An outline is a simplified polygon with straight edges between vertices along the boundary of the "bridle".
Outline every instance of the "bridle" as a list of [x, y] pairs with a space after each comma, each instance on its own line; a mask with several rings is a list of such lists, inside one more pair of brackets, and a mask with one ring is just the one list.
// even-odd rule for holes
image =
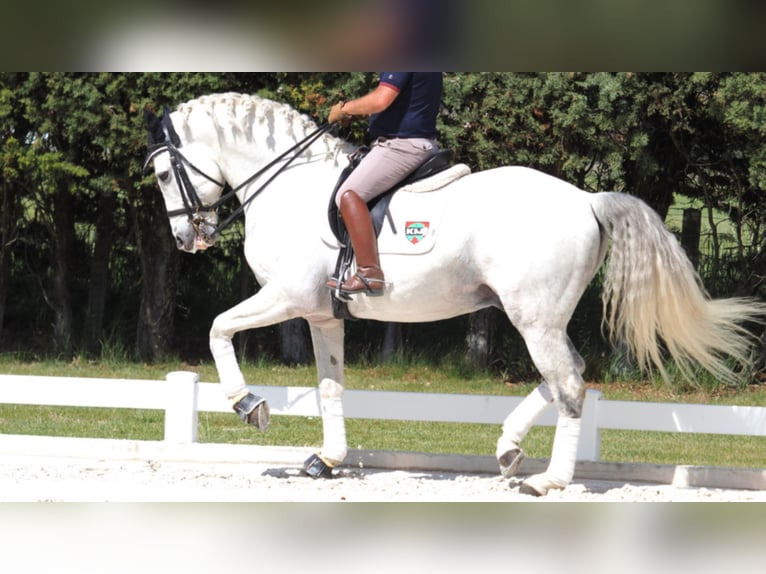
[[[295, 160], [299, 157], [316, 141], [331, 128], [332, 124], [322, 125], [233, 188], [226, 182], [218, 181], [193, 164], [179, 149], [183, 145], [169, 118], [169, 111], [166, 107], [162, 120], [162, 127], [165, 137], [164, 141], [150, 144], [143, 166], [144, 174], [155, 157], [164, 152], [169, 153], [171, 169], [175, 177], [183, 203], [184, 208], [167, 211], [168, 218], [185, 214], [198, 235], [211, 244], [215, 242], [222, 231], [228, 227], [244, 214], [246, 206]], [[241, 201], [239, 206], [220, 224], [214, 226], [206, 219], [205, 214], [217, 213], [218, 208], [227, 203], [242, 189], [249, 185], [282, 161], [285, 162], [257, 189]], [[215, 203], [207, 204], [202, 202], [189, 178], [187, 168], [197, 173], [222, 189], [222, 195]]]

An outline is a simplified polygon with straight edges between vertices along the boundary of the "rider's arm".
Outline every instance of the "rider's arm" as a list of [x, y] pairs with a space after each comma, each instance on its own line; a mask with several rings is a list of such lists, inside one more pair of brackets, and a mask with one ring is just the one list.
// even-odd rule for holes
[[341, 110], [347, 114], [354, 116], [365, 116], [384, 111], [391, 105], [400, 92], [391, 85], [381, 83], [373, 91], [362, 97], [344, 103]]

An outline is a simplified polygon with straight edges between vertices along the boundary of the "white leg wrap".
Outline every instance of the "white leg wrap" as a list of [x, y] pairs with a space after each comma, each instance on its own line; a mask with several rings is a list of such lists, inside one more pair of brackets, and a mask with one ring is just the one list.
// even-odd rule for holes
[[248, 391], [245, 381], [238, 364], [236, 356], [235, 350], [230, 340], [220, 338], [210, 339], [210, 349], [215, 361], [220, 383], [227, 398], [233, 405], [242, 398], [247, 395]]
[[573, 479], [581, 423], [581, 419], [577, 419], [560, 416], [557, 424], [550, 464], [547, 470], [543, 473], [531, 476], [525, 480], [521, 487], [521, 492], [538, 496], [546, 495], [551, 489], [564, 489]]
[[573, 478], [580, 434], [581, 424], [581, 419], [560, 416], [557, 423], [550, 463], [546, 473], [554, 484], [562, 488], [570, 483]]
[[335, 466], [339, 464], [345, 459], [347, 452], [346, 434], [342, 402], [343, 386], [332, 379], [326, 378], [319, 383], [320, 401], [322, 416], [324, 441], [319, 457], [330, 466]]
[[527, 396], [508, 416], [504, 421], [502, 434], [497, 444], [496, 456], [500, 457], [509, 450], [518, 446], [534, 424], [534, 422], [549, 404], [554, 400], [547, 383], [542, 383]]

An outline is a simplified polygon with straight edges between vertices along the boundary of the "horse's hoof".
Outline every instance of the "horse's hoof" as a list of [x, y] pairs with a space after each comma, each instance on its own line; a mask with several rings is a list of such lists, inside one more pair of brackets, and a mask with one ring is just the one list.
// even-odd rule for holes
[[525, 457], [524, 451], [520, 448], [513, 448], [502, 455], [498, 457], [498, 461], [501, 473], [504, 478], [510, 478], [514, 476]]
[[333, 478], [332, 467], [327, 464], [317, 455], [313, 454], [304, 462], [303, 469], [306, 475], [315, 479], [326, 479]]
[[257, 429], [264, 431], [267, 429], [270, 423], [270, 410], [266, 401], [264, 398], [249, 393], [233, 406], [234, 411], [238, 414], [241, 420], [247, 424], [251, 424]]
[[521, 494], [528, 495], [536, 497], [542, 497], [546, 492], [540, 492], [530, 485], [524, 482], [519, 486], [519, 491]]
[[540, 497], [545, 495], [552, 490], [559, 490], [564, 489], [567, 485], [559, 480], [552, 479], [551, 476], [545, 473], [533, 475], [522, 482], [519, 489], [520, 493], [537, 497]]

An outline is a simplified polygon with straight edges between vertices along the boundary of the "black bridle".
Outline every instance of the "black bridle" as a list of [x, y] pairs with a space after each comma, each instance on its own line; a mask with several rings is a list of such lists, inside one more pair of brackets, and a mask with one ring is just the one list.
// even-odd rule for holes
[[[164, 141], [149, 145], [143, 168], [145, 172], [153, 159], [161, 153], [168, 152], [170, 156], [170, 164], [177, 183], [184, 207], [180, 209], [168, 211], [168, 218], [185, 214], [197, 233], [207, 241], [213, 243], [222, 231], [243, 215], [246, 206], [326, 132], [331, 128], [332, 124], [322, 125], [232, 189], [227, 183], [218, 181], [200, 169], [187, 159], [180, 150], [181, 142], [173, 127], [167, 109], [162, 120], [162, 127], [164, 134]], [[218, 208], [236, 197], [237, 192], [249, 185], [279, 163], [284, 161], [283, 165], [258, 188], [242, 201], [238, 207], [221, 223], [216, 226], [210, 225], [204, 217], [204, 213], [217, 213]], [[189, 178], [187, 167], [222, 189], [222, 196], [215, 202], [209, 205], [202, 202]]]

